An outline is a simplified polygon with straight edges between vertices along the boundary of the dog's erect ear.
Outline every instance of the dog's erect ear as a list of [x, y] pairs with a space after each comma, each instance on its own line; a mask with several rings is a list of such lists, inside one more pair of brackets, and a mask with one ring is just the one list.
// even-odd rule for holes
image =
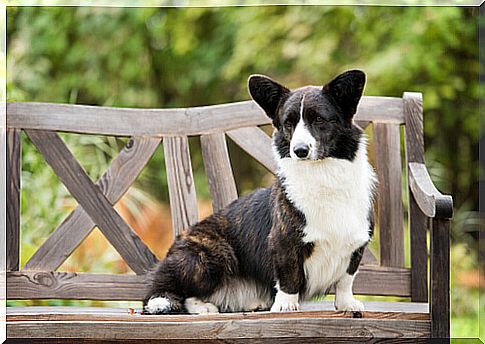
[[359, 70], [351, 70], [341, 74], [323, 87], [323, 91], [326, 92], [332, 96], [344, 113], [344, 114], [348, 119], [352, 118], [356, 111], [360, 99], [362, 95], [366, 79], [365, 73]]
[[266, 113], [273, 121], [276, 127], [276, 112], [281, 99], [290, 92], [290, 90], [269, 78], [262, 75], [251, 75], [248, 80], [248, 87], [251, 96], [254, 100]]

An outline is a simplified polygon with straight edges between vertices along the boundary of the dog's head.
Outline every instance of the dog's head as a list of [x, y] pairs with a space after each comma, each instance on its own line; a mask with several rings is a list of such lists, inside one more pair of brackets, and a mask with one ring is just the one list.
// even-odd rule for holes
[[271, 119], [276, 130], [273, 139], [276, 150], [281, 158], [290, 158], [298, 160], [321, 160], [329, 157], [352, 160], [358, 148], [361, 130], [353, 124], [352, 120], [363, 91], [365, 80], [365, 74], [357, 69], [341, 74], [324, 86], [308, 86], [291, 90], [263, 75], [252, 75], [248, 82], [249, 91], [252, 97]]

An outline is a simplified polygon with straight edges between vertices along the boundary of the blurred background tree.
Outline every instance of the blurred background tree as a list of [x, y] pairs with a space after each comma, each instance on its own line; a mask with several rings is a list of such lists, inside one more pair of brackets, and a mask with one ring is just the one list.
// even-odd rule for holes
[[[268, 6], [262, 7], [188, 8], [9, 7], [7, 28], [8, 100], [73, 103], [123, 107], [184, 107], [247, 100], [246, 80], [251, 73], [267, 74], [291, 87], [322, 83], [346, 69], [361, 68], [368, 74], [365, 95], [399, 96], [405, 91], [418, 91], [424, 94], [426, 160], [441, 191], [455, 196], [456, 214], [453, 229], [454, 247], [461, 247], [454, 255], [469, 269], [475, 268], [478, 227], [478, 149], [479, 127], [478, 96], [478, 9], [451, 7]], [[76, 204], [24, 136], [22, 187], [22, 261], [26, 261], [38, 246]], [[166, 179], [162, 151], [159, 150], [118, 208], [152, 247], [170, 230]], [[124, 143], [122, 139], [63, 135], [65, 140], [93, 179], [97, 179]], [[271, 181], [271, 176], [231, 143], [230, 150], [239, 192], [244, 193]], [[81, 251], [62, 268], [77, 270], [125, 270], [112, 249], [106, 245], [96, 252], [107, 252], [108, 257], [96, 258]], [[197, 191], [201, 201], [202, 216], [210, 212], [210, 203], [198, 143], [192, 139], [191, 146]], [[98, 232], [87, 245], [99, 245], [101, 238]], [[151, 226], [165, 228], [154, 234], [146, 229]], [[160, 257], [167, 250], [165, 246], [156, 251]], [[460, 303], [461, 292], [454, 301]]]

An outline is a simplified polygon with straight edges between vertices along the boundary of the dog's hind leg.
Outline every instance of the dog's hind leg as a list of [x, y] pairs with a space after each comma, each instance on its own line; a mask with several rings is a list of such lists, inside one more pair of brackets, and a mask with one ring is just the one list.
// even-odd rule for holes
[[183, 305], [183, 299], [175, 294], [165, 292], [158, 295], [153, 295], [148, 299], [144, 303], [144, 312], [151, 314], [166, 314], [170, 313], [174, 314], [179, 313], [185, 313], [185, 309]]
[[185, 313], [187, 311], [184, 307], [184, 297], [177, 292], [174, 283], [173, 274], [168, 273], [166, 263], [165, 265], [163, 260], [158, 266], [156, 271], [151, 274], [150, 289], [143, 303], [144, 312], [151, 314]]
[[[232, 276], [237, 273], [237, 260], [231, 247], [223, 238], [194, 230], [193, 232], [179, 236], [169, 251], [166, 258], [159, 264], [151, 276], [150, 289], [145, 299], [144, 308], [147, 313], [156, 314], [189, 312], [194, 313], [209, 313], [217, 312], [217, 307], [199, 300], [206, 300], [219, 287]], [[197, 310], [197, 306], [203, 305], [204, 309]]]

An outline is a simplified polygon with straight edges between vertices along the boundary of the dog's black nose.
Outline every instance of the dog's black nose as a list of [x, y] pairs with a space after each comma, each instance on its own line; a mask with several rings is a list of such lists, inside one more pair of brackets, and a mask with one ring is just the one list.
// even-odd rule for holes
[[309, 146], [305, 144], [301, 144], [296, 146], [295, 146], [293, 150], [295, 154], [298, 158], [307, 158], [309, 154]]

